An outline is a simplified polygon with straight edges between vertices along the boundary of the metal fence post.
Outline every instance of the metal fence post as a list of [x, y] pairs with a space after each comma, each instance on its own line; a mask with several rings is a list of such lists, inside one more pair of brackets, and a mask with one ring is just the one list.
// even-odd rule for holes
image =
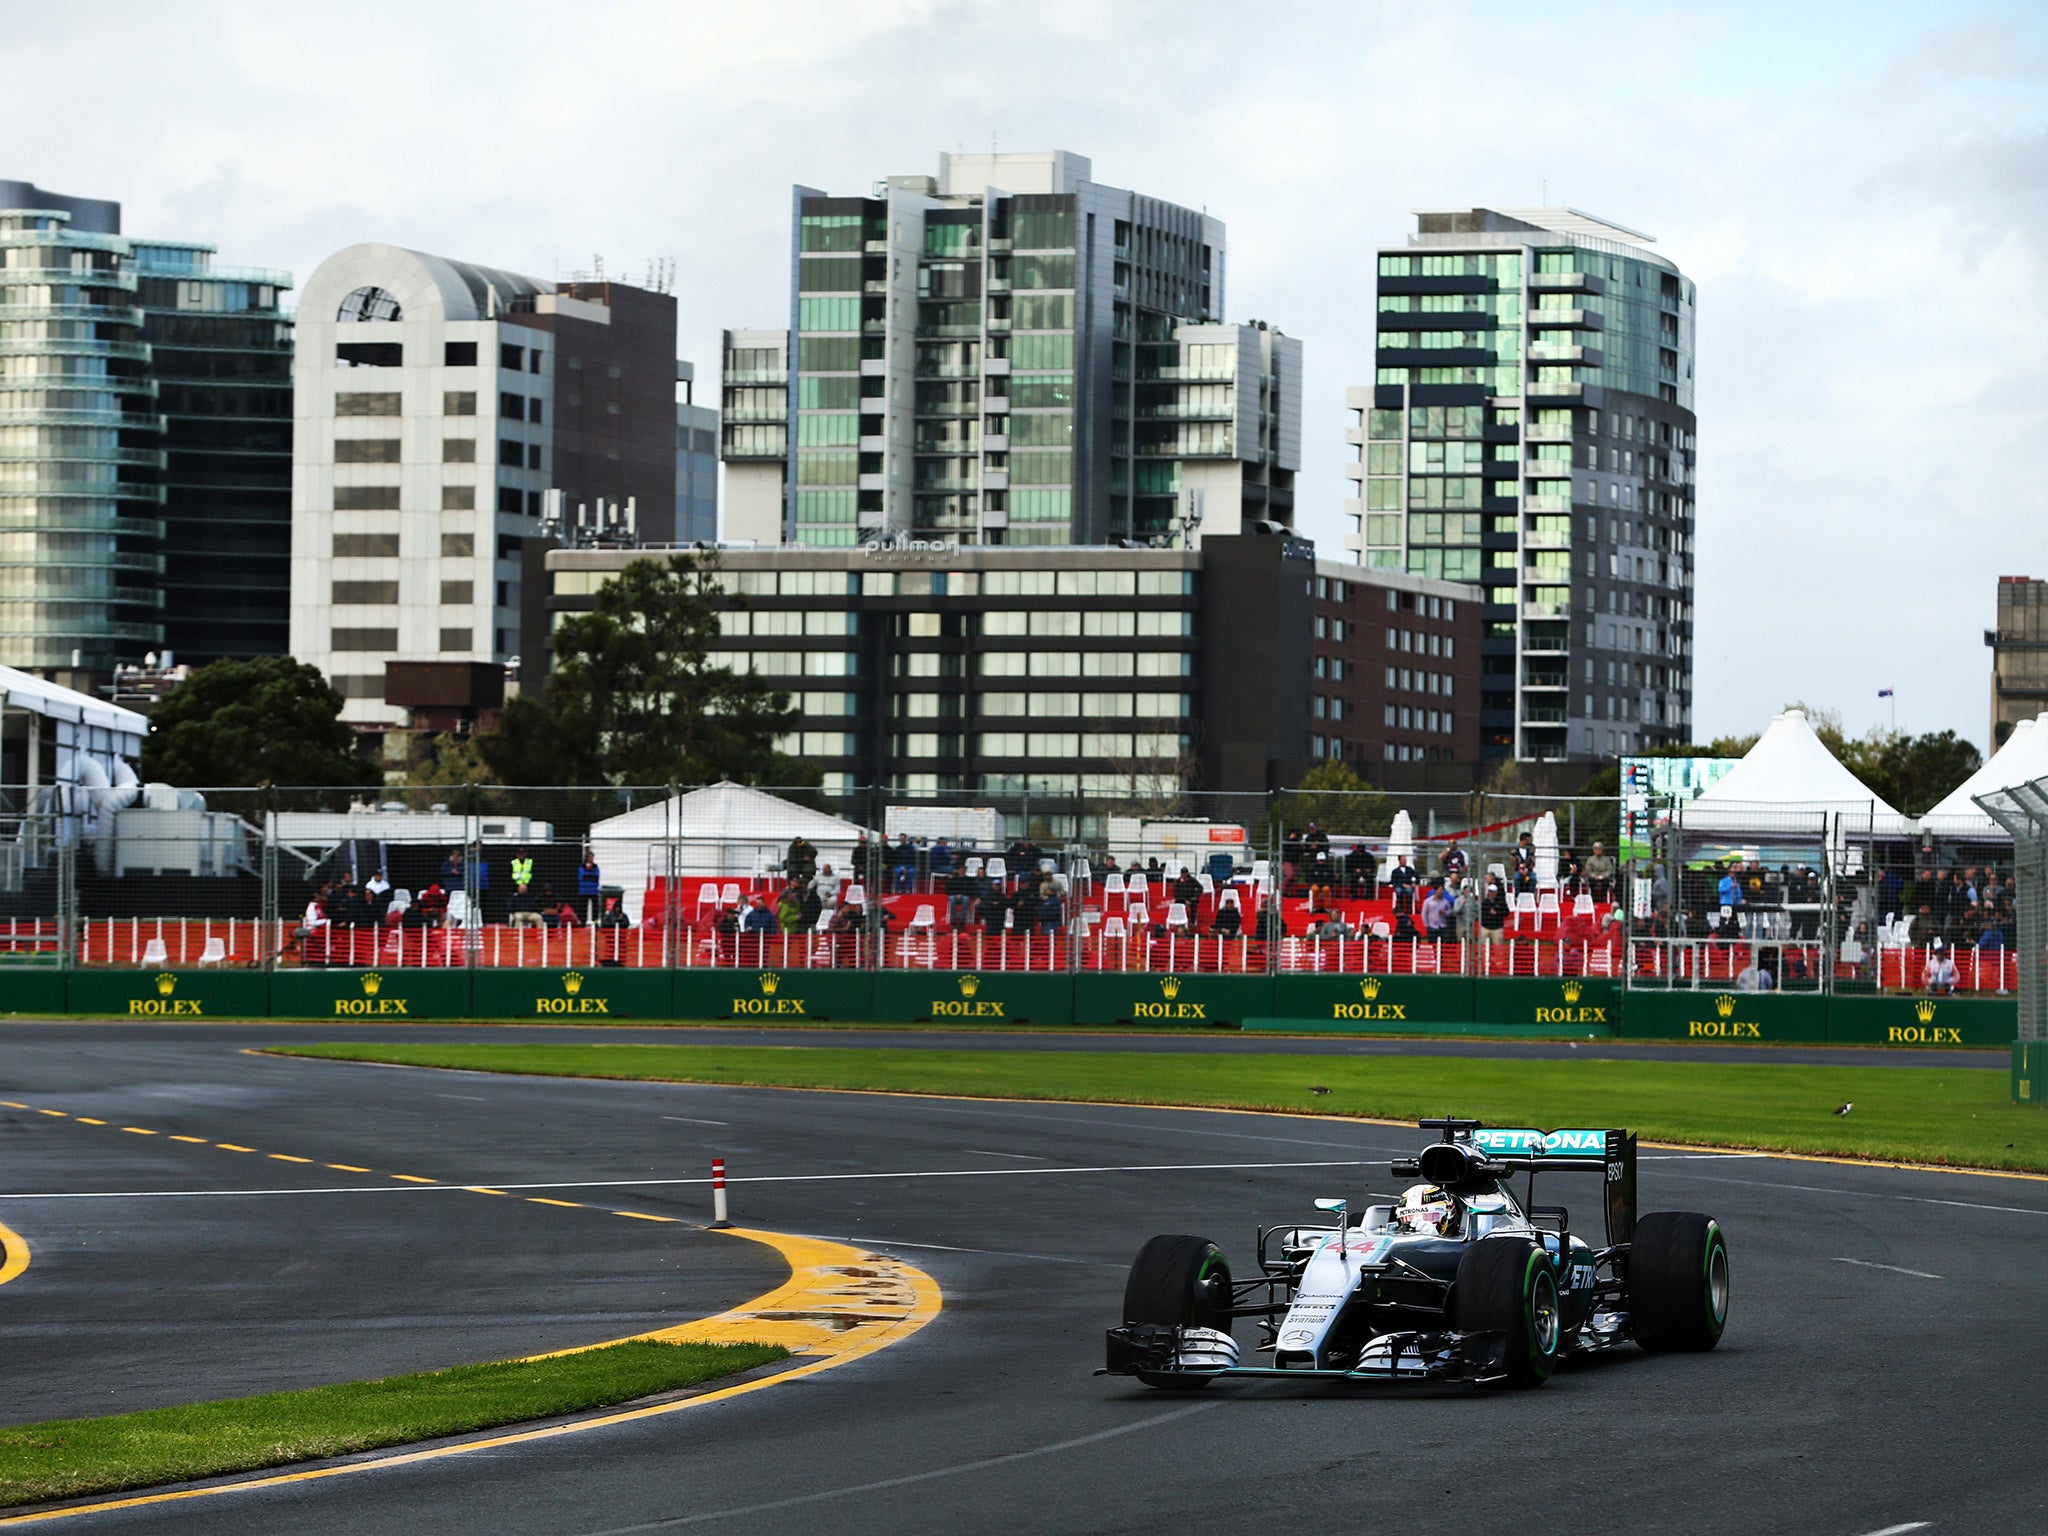
[[262, 832], [259, 855], [260, 862], [259, 933], [264, 936], [257, 949], [262, 968], [267, 971], [274, 970], [282, 948], [278, 852], [276, 836], [276, 807], [275, 786], [267, 782], [263, 787]]

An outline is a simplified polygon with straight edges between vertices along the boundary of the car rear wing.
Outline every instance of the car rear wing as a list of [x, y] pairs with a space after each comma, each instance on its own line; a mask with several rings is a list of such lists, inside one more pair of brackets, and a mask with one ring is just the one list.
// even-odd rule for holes
[[1547, 1131], [1531, 1128], [1488, 1128], [1473, 1126], [1469, 1132], [1472, 1146], [1498, 1167], [1518, 1171], [1603, 1172], [1606, 1231], [1610, 1246], [1631, 1242], [1635, 1225], [1637, 1137], [1626, 1130], [1570, 1128]]

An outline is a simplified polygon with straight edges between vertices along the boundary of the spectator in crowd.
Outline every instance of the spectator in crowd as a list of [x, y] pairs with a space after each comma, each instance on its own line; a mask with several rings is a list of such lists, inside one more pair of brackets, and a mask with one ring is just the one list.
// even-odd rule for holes
[[1735, 985], [1737, 992], [1758, 992], [1774, 990], [1775, 981], [1765, 963], [1763, 952], [1758, 950], [1752, 952], [1747, 964], [1737, 975]]
[[1232, 902], [1219, 905], [1212, 918], [1211, 931], [1216, 938], [1233, 939], [1241, 936], [1242, 918], [1238, 903]]
[[1308, 857], [1306, 868], [1307, 896], [1311, 907], [1325, 905], [1332, 901], [1338, 893], [1334, 885], [1335, 875], [1328, 851], [1317, 851]]
[[[569, 929], [582, 926], [584, 921], [575, 904], [569, 899], [564, 897], [556, 903], [548, 914], [549, 927], [559, 929]], [[544, 896], [544, 901], [551, 898]]]
[[1369, 847], [1362, 841], [1353, 845], [1346, 862], [1348, 882], [1351, 896], [1369, 901], [1378, 899], [1378, 861]]
[[1039, 888], [1039, 905], [1036, 924], [1038, 931], [1047, 934], [1057, 934], [1063, 931], [1065, 926], [1065, 909], [1063, 897], [1056, 882], [1049, 878], [1041, 881]]
[[622, 938], [621, 931], [632, 927], [630, 917], [617, 896], [606, 896], [596, 924], [602, 940], [599, 952], [599, 964], [607, 966], [616, 966], [622, 963], [619, 954]]
[[801, 930], [803, 900], [801, 891], [793, 885], [784, 884], [777, 899], [775, 913], [778, 930], [785, 934], [795, 933]]
[[1199, 879], [1191, 868], [1183, 866], [1180, 873], [1171, 885], [1171, 899], [1184, 905], [1192, 914], [1198, 907], [1203, 894]]
[[1988, 918], [1977, 939], [1977, 947], [1981, 950], [1994, 950], [2001, 951], [2006, 948], [2006, 936], [1995, 914]]
[[1386, 879], [1391, 890], [1394, 910], [1397, 914], [1410, 912], [1413, 906], [1420, 877], [1405, 854], [1399, 854], [1393, 869]]
[[582, 904], [585, 922], [594, 920], [597, 904], [602, 894], [602, 874], [593, 850], [586, 849], [577, 871], [577, 899]]
[[1958, 973], [1952, 950], [1938, 938], [1933, 941], [1924, 973], [1924, 986], [1930, 995], [1953, 993], [1958, 983]]
[[534, 860], [527, 848], [520, 847], [515, 850], [509, 864], [510, 876], [515, 889], [522, 885], [532, 886], [534, 879]]
[[1440, 867], [1445, 877], [1456, 876], [1461, 878], [1467, 874], [1469, 867], [1469, 859], [1460, 842], [1453, 841], [1445, 849], [1440, 858]]
[[[828, 903], [826, 895], [814, 881], [804, 885], [801, 890], [799, 913], [799, 930], [806, 932], [814, 931]], [[834, 882], [835, 889], [832, 894], [836, 899], [836, 882]]]
[[319, 888], [309, 900], [306, 906], [300, 931], [300, 937], [331, 926], [327, 904], [333, 893], [333, 886], [329, 884]]
[[800, 834], [793, 837], [785, 854], [784, 865], [784, 877], [789, 883], [800, 884], [808, 882], [816, 872], [818, 857], [816, 847]]
[[1456, 939], [1462, 944], [1470, 943], [1474, 939], [1478, 923], [1478, 902], [1461, 873], [1452, 873], [1445, 878], [1445, 893], [1451, 904], [1451, 924]]
[[[408, 926], [439, 927], [445, 923], [450, 896], [440, 881], [435, 879], [419, 895], [408, 914]], [[417, 920], [411, 917], [416, 912]]]
[[1276, 942], [1285, 936], [1285, 924], [1277, 903], [1261, 893], [1255, 920], [1255, 937], [1264, 942]]
[[897, 893], [911, 892], [916, 888], [917, 876], [916, 852], [906, 834], [899, 833], [895, 844], [890, 852], [892, 890]]
[[1307, 940], [1321, 942], [1342, 942], [1355, 938], [1356, 934], [1339, 913], [1315, 911], [1302, 937]]
[[1607, 903], [1612, 898], [1616, 869], [1614, 860], [1605, 853], [1602, 842], [1594, 841], [1590, 855], [1584, 860], [1582, 871], [1590, 894], [1596, 903]]
[[740, 927], [744, 933], [767, 935], [777, 931], [776, 916], [768, 907], [763, 897], [757, 894], [751, 897]]
[[465, 855], [460, 848], [450, 850], [441, 867], [439, 878], [442, 885], [451, 890], [466, 887]]
[[392, 887], [385, 870], [380, 867], [364, 885], [364, 894], [371, 908], [373, 921], [381, 921], [385, 910], [391, 902]]
[[1512, 871], [1513, 888], [1516, 893], [1534, 892], [1536, 879], [1536, 851], [1531, 833], [1525, 831], [1519, 835], [1517, 843], [1512, 851]]
[[1479, 923], [1489, 942], [1499, 942], [1507, 921], [1510, 909], [1506, 889], [1499, 878], [1489, 876], [1480, 902]]
[[1027, 934], [1033, 930], [1037, 923], [1041, 901], [1038, 886], [1027, 880], [1019, 880], [1012, 906], [1015, 913], [1015, 931], [1020, 934]]
[[817, 894], [822, 902], [829, 904], [837, 900], [840, 882], [831, 864], [823, 864], [817, 871], [810, 882], [811, 887]]
[[1447, 893], [1444, 883], [1440, 880], [1429, 883], [1421, 903], [1421, 925], [1424, 936], [1430, 940], [1439, 942], [1450, 936], [1451, 924], [1455, 909], [1455, 902]]
[[975, 902], [987, 885], [983, 877], [967, 874], [964, 864], [953, 869], [944, 882], [948, 903], [948, 923], [952, 928], [961, 929], [967, 927], [973, 919]]
[[508, 925], [515, 927], [546, 927], [545, 919], [540, 901], [528, 884], [522, 882], [517, 885], [508, 905]]
[[336, 887], [327, 909], [335, 927], [351, 929], [372, 926], [368, 901], [351, 874]]
[[928, 867], [933, 891], [942, 889], [956, 867], [955, 854], [947, 839], [943, 836], [936, 839], [931, 845], [928, 852]]
[[1738, 875], [1738, 865], [1731, 861], [1724, 869], [1717, 884], [1718, 905], [1739, 914], [1744, 901], [1743, 885]]
[[1653, 908], [1660, 905], [1668, 907], [1671, 897], [1669, 874], [1664, 865], [1658, 864], [1653, 867], [1651, 878], [1651, 899]]

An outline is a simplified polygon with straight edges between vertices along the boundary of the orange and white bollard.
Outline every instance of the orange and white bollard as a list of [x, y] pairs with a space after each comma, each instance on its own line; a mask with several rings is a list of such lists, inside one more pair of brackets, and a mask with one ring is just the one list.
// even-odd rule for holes
[[710, 1225], [711, 1229], [729, 1229], [733, 1225], [728, 1218], [728, 1201], [724, 1158], [716, 1157], [712, 1160], [713, 1220]]

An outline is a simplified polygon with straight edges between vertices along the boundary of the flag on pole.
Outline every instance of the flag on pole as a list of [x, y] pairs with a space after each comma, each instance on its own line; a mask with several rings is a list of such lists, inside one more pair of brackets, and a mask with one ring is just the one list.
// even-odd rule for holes
[[1883, 698], [1894, 697], [1894, 690], [1890, 688], [1885, 688], [1878, 691], [1878, 697]]

